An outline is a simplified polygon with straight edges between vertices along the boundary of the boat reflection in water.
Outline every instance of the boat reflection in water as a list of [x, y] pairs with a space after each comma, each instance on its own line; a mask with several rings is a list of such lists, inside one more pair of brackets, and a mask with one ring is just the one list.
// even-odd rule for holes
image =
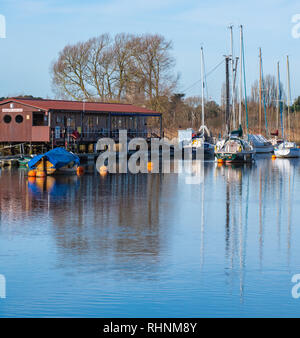
[[[225, 182], [225, 255], [227, 262], [227, 270], [228, 282], [233, 288], [235, 277], [239, 272], [240, 288], [240, 300], [244, 302], [245, 284], [245, 271], [249, 270], [249, 265], [257, 266], [262, 275], [270, 262], [270, 251], [276, 253], [276, 264], [283, 274], [289, 271], [291, 261], [293, 221], [295, 222], [294, 208], [295, 194], [297, 167], [300, 162], [296, 160], [270, 160], [269, 156], [266, 156], [250, 166], [238, 165], [225, 166], [221, 164], [216, 164], [216, 177], [215, 184], [220, 184], [220, 176]], [[282, 244], [282, 237], [286, 239]], [[274, 240], [277, 235], [277, 241]], [[257, 262], [254, 261], [257, 256]], [[277, 243], [276, 247], [272, 246]]]
[[183, 314], [188, 317], [215, 316], [278, 316], [284, 312], [288, 316], [299, 315], [299, 303], [295, 302], [290, 295], [292, 272], [299, 273], [300, 240], [299, 215], [296, 191], [300, 189], [299, 160], [272, 160], [267, 155], [250, 164], [219, 165], [214, 162], [186, 162], [187, 169], [178, 174], [108, 174], [101, 176], [97, 172], [79, 177], [61, 177], [31, 181], [22, 170], [3, 170], [0, 175], [0, 255], [5, 255], [1, 268], [17, 294], [7, 298], [5, 308], [2, 312], [6, 316], [107, 316], [179, 317]]
[[58, 177], [48, 176], [46, 177], [28, 177], [28, 186], [29, 192], [35, 196], [39, 196], [43, 193], [47, 193], [51, 196], [56, 198], [60, 198], [66, 196], [71, 185], [73, 186], [72, 189], [73, 189], [79, 186], [79, 179], [75, 176], [64, 176]]

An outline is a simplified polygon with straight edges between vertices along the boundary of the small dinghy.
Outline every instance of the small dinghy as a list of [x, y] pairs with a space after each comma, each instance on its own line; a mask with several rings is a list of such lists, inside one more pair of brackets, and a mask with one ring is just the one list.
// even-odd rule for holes
[[19, 166], [27, 167], [27, 165], [32, 159], [32, 157], [28, 156], [23, 156], [19, 158], [18, 159]]
[[79, 157], [63, 148], [56, 148], [44, 154], [35, 156], [32, 160], [28, 162], [28, 166], [30, 170], [36, 170], [38, 174], [38, 172], [42, 172], [48, 175], [59, 174], [76, 174], [76, 171], [80, 163]]

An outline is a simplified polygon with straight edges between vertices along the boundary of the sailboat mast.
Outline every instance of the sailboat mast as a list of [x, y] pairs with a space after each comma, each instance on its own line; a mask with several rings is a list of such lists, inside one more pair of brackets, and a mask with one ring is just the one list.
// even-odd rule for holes
[[226, 107], [225, 111], [226, 129], [227, 135], [229, 135], [230, 131], [230, 117], [229, 119], [230, 111], [230, 101], [229, 82], [229, 65], [230, 57], [228, 56], [227, 55], [225, 59], [226, 69]]
[[279, 61], [278, 63], [278, 93], [279, 97], [278, 102], [280, 115], [281, 125], [281, 129], [282, 139], [286, 138], [285, 137], [284, 128], [285, 123], [284, 120], [285, 119], [284, 112], [284, 104], [282, 102], [282, 94], [280, 86], [280, 76], [279, 65]]
[[235, 101], [234, 84], [234, 64], [233, 47], [233, 25], [230, 25], [229, 27], [230, 31], [230, 35], [231, 51], [231, 66], [232, 84], [231, 88], [232, 92], [232, 110], [233, 126], [234, 130], [236, 128], [236, 124], [235, 107]]
[[259, 48], [259, 69], [260, 73], [259, 80], [259, 131], [260, 135], [262, 131], [261, 129], [262, 125], [262, 104], [261, 106], [262, 100], [262, 59], [261, 48]]
[[203, 47], [201, 47], [201, 75], [202, 91], [202, 126], [204, 126], [204, 58]]
[[277, 64], [277, 106], [276, 123], [276, 127], [278, 131], [279, 129], [279, 122], [280, 106], [280, 91], [279, 74], [279, 61]]
[[243, 81], [242, 74], [242, 61], [243, 63], [242, 56], [243, 58], [242, 53], [243, 33], [243, 27], [241, 24], [240, 29], [240, 76], [239, 93], [239, 124], [241, 127], [242, 106], [242, 79]]
[[291, 99], [290, 86], [290, 73], [289, 60], [289, 56], [287, 56], [287, 78], [288, 94], [288, 136], [290, 140], [290, 103]]

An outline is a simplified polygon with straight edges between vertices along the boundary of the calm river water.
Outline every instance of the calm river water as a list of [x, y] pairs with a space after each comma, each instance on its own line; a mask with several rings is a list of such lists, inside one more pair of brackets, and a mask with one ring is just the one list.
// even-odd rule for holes
[[300, 161], [260, 158], [251, 166], [218, 166], [213, 162], [206, 162], [204, 168], [204, 184], [187, 184], [191, 173], [171, 174], [108, 175], [103, 177], [96, 173], [78, 177], [47, 178], [29, 182], [25, 170], [1, 170], [0, 175], [0, 273], [6, 277], [6, 299], [0, 299], [0, 317], [203, 317], [300, 316], [300, 300], [292, 297], [292, 276], [300, 272]]

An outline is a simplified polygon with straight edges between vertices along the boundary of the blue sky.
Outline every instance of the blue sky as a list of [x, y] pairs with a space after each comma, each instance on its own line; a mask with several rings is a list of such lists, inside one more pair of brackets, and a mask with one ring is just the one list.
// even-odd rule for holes
[[[204, 47], [207, 72], [222, 60], [223, 55], [229, 52], [229, 33], [227, 26], [233, 23], [235, 35], [235, 53], [238, 54], [238, 25], [244, 24], [245, 51], [248, 89], [250, 93], [250, 85], [258, 76], [258, 47], [262, 48], [265, 74], [275, 74], [277, 61], [281, 61], [281, 77], [284, 84], [286, 79], [285, 56], [290, 55], [291, 69], [292, 97], [300, 95], [300, 39], [293, 38], [291, 32], [293, 27], [292, 16], [300, 12], [299, 0], [254, 0], [250, 1], [188, 0], [84, 0], [1, 0], [0, 13], [6, 17], [6, 39], [0, 39], [0, 96], [9, 96], [24, 94], [54, 98], [51, 88], [50, 66], [65, 45], [90, 38], [106, 32], [113, 34], [122, 32], [135, 33], [158, 33], [173, 41], [174, 48], [172, 52], [176, 60], [176, 70], [180, 75], [179, 92], [188, 87], [200, 78], [200, 46]], [[208, 78], [208, 95], [219, 102], [220, 96], [220, 89], [224, 79], [224, 67], [221, 67]], [[188, 90], [187, 95], [198, 95], [200, 91], [200, 84]]]

